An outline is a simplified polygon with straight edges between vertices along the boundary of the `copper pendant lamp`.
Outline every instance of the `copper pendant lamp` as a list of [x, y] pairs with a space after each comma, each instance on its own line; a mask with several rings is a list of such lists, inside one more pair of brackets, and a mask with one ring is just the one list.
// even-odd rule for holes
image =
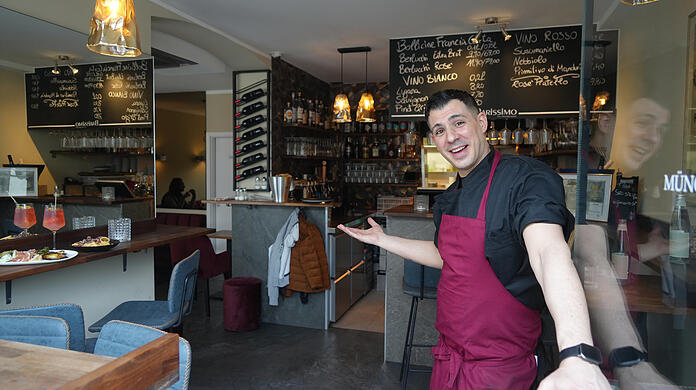
[[122, 57], [136, 57], [142, 54], [140, 47], [139, 37], [137, 29], [133, 0], [96, 0], [94, 14], [90, 21], [90, 32], [87, 44], [87, 48], [97, 53], [111, 56]]

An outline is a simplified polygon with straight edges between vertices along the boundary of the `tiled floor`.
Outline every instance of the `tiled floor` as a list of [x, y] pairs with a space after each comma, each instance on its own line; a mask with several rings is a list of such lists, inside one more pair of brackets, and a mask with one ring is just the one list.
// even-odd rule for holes
[[340, 318], [332, 327], [337, 328], [358, 330], [381, 333], [384, 333], [385, 312], [384, 299], [384, 292], [372, 289], [367, 295], [363, 297]]
[[[400, 364], [383, 362], [383, 334], [378, 332], [336, 328], [321, 330], [284, 326], [263, 323], [258, 330], [247, 332], [228, 332], [223, 329], [222, 301], [211, 300], [211, 318], [206, 318], [200, 288], [199, 299], [195, 304], [193, 313], [184, 320], [184, 336], [192, 345], [192, 361], [190, 388], [194, 390], [210, 389], [214, 390], [289, 389], [305, 390], [400, 389], [399, 374]], [[362, 316], [363, 308], [372, 307], [372, 311], [364, 309], [370, 319], [378, 315], [375, 310], [376, 302], [383, 302], [383, 295], [371, 294], [362, 298], [354, 317]], [[410, 374], [408, 389], [428, 389], [429, 374]], [[219, 294], [222, 280], [214, 280], [211, 284], [211, 292]], [[376, 325], [370, 328], [377, 329]]]

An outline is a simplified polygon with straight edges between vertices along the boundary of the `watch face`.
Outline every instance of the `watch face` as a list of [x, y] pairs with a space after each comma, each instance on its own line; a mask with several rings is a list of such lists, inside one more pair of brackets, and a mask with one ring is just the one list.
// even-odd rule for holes
[[619, 348], [612, 351], [611, 359], [614, 366], [624, 367], [627, 366], [632, 366], [646, 359], [645, 353], [631, 347], [622, 347], [624, 348]]
[[596, 348], [586, 344], [580, 344], [580, 355], [583, 359], [591, 362], [597, 364], [602, 364], [602, 359], [601, 352]]

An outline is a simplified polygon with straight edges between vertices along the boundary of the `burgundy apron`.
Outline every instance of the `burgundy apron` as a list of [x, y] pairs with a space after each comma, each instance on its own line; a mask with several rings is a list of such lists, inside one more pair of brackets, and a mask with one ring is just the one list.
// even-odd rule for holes
[[443, 262], [443, 266], [437, 294], [437, 313], [436, 328], [441, 333], [437, 346], [431, 349], [434, 359], [430, 390], [453, 389], [463, 390], [478, 389], [529, 389], [536, 376], [536, 362], [533, 354], [541, 331], [541, 323], [539, 313], [525, 306], [508, 292], [495, 275], [485, 255], [484, 247], [486, 206], [493, 176], [501, 157], [499, 151], [495, 151], [494, 160], [476, 219], [443, 214], [439, 231], [438, 246]]

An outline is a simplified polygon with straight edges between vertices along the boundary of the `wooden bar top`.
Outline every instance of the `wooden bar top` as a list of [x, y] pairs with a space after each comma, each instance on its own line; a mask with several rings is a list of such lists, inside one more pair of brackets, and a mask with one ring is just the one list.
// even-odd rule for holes
[[416, 211], [413, 209], [413, 205], [400, 205], [387, 210], [383, 212], [385, 216], [405, 217], [415, 217], [431, 219], [434, 217], [432, 211]]
[[301, 202], [293, 201], [280, 203], [266, 200], [262, 201], [255, 201], [217, 200], [202, 200], [201, 202], [205, 204], [239, 205], [262, 206], [289, 207], [341, 207], [341, 202], [323, 202], [319, 203], [311, 202]]
[[0, 366], [2, 370], [0, 377], [0, 388], [5, 389], [132, 389], [163, 388], [178, 381], [178, 336], [174, 334], [167, 334], [123, 356], [116, 358], [25, 343], [0, 340]]
[[[202, 236], [215, 232], [215, 229], [199, 227], [195, 227], [155, 224], [153, 230], [140, 233], [136, 232], [132, 233], [132, 241], [119, 243], [116, 247], [104, 252], [81, 252], [74, 258], [66, 261], [41, 265], [9, 266], [4, 266], [0, 265], [0, 282], [11, 280], [46, 272], [75, 265], [89, 262], [167, 244], [175, 241]], [[59, 241], [58, 249], [73, 249], [69, 243]], [[37, 249], [43, 246], [35, 246]]]
[[[655, 276], [639, 275], [635, 280], [622, 286], [626, 301], [629, 310], [639, 312], [643, 312], [665, 314], [677, 314], [696, 315], [696, 307], [680, 308], [676, 308], [665, 304], [662, 299], [662, 284], [660, 276]], [[601, 307], [607, 304], [603, 301], [606, 299], [600, 292], [594, 300], [592, 293], [588, 301], [588, 306]]]
[[[91, 205], [109, 205], [126, 203], [148, 201], [152, 201], [154, 197], [141, 197], [122, 199], [118, 199], [107, 201], [103, 200], [101, 197], [79, 196], [62, 196], [58, 198], [58, 204], [68, 204]], [[19, 203], [54, 203], [54, 196], [40, 196], [38, 197], [20, 197], [16, 198]]]
[[206, 235], [210, 238], [231, 240], [234, 239], [232, 230], [220, 230], [213, 233]]

